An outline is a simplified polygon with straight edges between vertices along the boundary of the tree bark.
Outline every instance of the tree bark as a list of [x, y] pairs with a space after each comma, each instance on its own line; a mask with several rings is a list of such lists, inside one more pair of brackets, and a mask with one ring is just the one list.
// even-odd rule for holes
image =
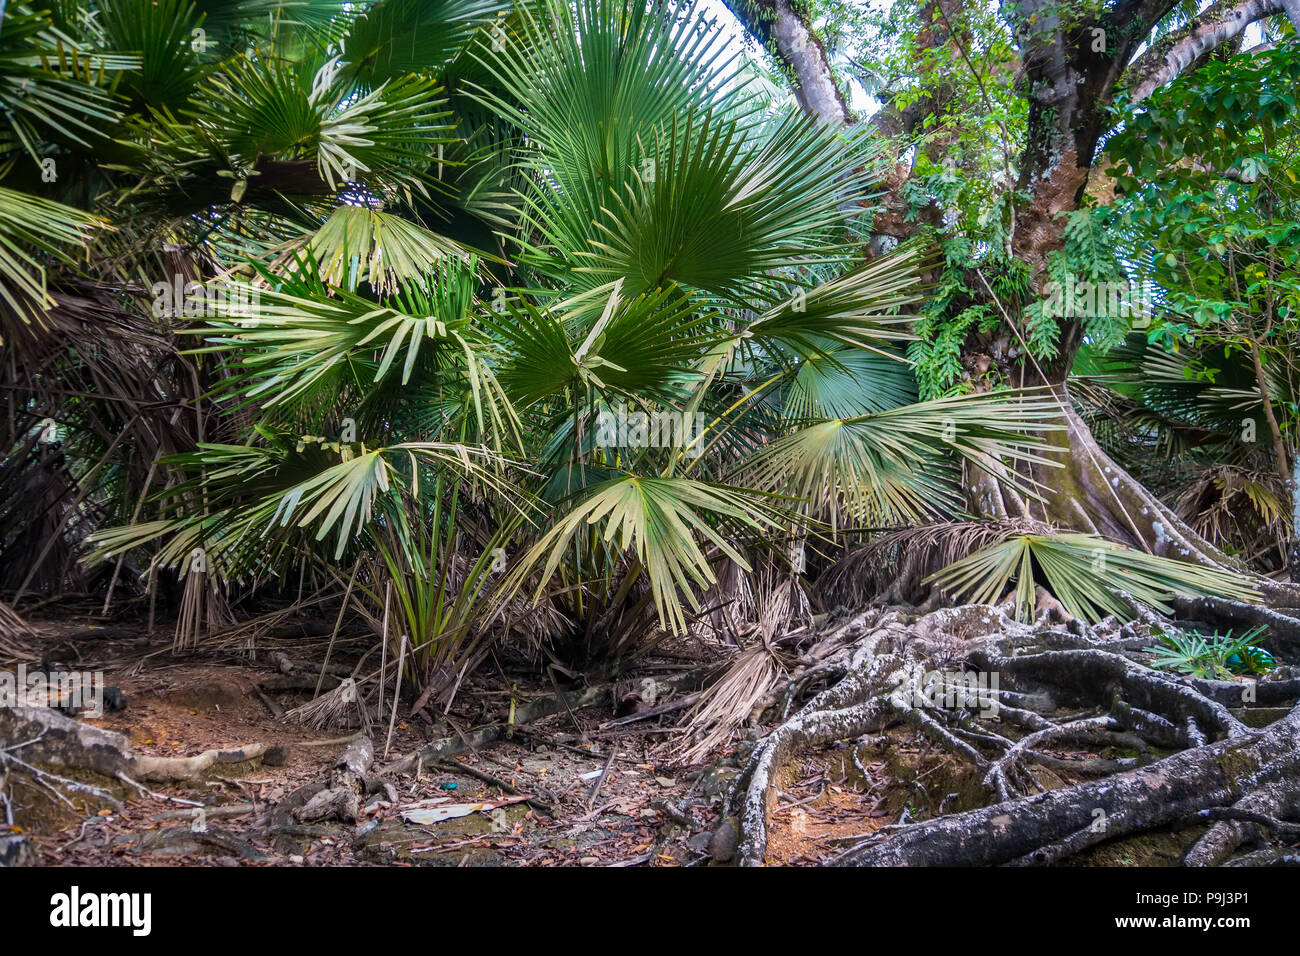
[[977, 513], [997, 518], [1029, 517], [1070, 530], [1100, 535], [1146, 552], [1174, 559], [1218, 566], [1231, 566], [1233, 561], [1195, 532], [1169, 508], [1107, 455], [1073, 407], [1064, 385], [1055, 387], [1062, 399], [1061, 414], [1066, 430], [1048, 434], [1045, 439], [1058, 450], [1060, 467], [1035, 467], [1030, 476], [1038, 483], [1041, 500], [1023, 498], [1010, 492], [989, 475], [977, 472], [971, 484], [970, 501]]
[[782, 67], [791, 71], [794, 78], [794, 94], [804, 111], [829, 125], [838, 126], [851, 124], [856, 120], [837, 84], [824, 46], [813, 30], [806, 7], [789, 0], [723, 0], [746, 30], [768, 50]]
[[1300, 35], [1300, 0], [1279, 0], [1279, 4], [1298, 35]]
[[1079, 786], [1059, 789], [969, 812], [920, 823], [890, 839], [850, 850], [835, 862], [860, 866], [1033, 864], [1051, 862], [1053, 847], [1066, 844], [1073, 853], [1123, 832], [1138, 832], [1176, 823], [1206, 809], [1232, 806], [1258, 787], [1297, 776], [1297, 749], [1300, 745], [1300, 707], [1259, 735], [1227, 739], [1211, 746], [1190, 749], [1140, 769]]
[[1283, 11], [1283, 6], [1294, 24], [1300, 16], [1300, 0], [1220, 0], [1190, 22], [1182, 29], [1162, 38], [1127, 69], [1125, 80], [1134, 102], [1140, 102], [1196, 63], [1207, 53], [1240, 35], [1249, 25], [1266, 17]]
[[[1141, 100], [1215, 47], [1239, 35], [1246, 24], [1274, 12], [1276, 0], [1246, 0], [1237, 4], [1221, 3], [1161, 41], [1126, 69], [1133, 53], [1172, 5], [1164, 0], [1135, 0], [1078, 25], [1064, 25], [1055, 0], [1032, 0], [1007, 9], [1024, 59], [1021, 83], [1030, 101], [1028, 145], [1021, 161], [1020, 190], [1029, 197], [1016, 213], [1011, 251], [1030, 267], [1034, 294], [1044, 293], [1050, 256], [1064, 248], [1065, 216], [1079, 208], [1107, 121], [1105, 110], [1122, 83], [1135, 83], [1134, 98]], [[1038, 470], [1034, 477], [1044, 485], [1044, 502], [1010, 502], [1005, 492], [992, 490], [983, 478], [972, 485], [972, 502], [979, 512], [1001, 517], [1025, 512], [1072, 529], [1097, 533], [1151, 553], [1217, 566], [1231, 563], [1105, 454], [1071, 407], [1065, 384], [1082, 338], [1082, 322], [1064, 321], [1054, 360], [1014, 370], [1004, 355], [995, 358], [1007, 380], [1050, 386], [1061, 396], [1066, 431], [1052, 439], [1061, 447], [1063, 468]], [[987, 351], [989, 343], [973, 340], [969, 346], [976, 353]], [[983, 508], [985, 500], [993, 503], [991, 513]]]
[[[984, 796], [972, 792], [966, 812], [944, 814], [941, 803], [929, 819], [884, 827], [843, 853], [822, 862], [834, 865], [1041, 865], [1059, 862], [1109, 841], [1123, 840], [1150, 831], [1209, 823], [1209, 829], [1186, 842], [1184, 865], [1215, 865], [1241, 853], [1244, 844], [1263, 842], [1256, 825], [1289, 843], [1300, 827], [1287, 821], [1300, 801], [1300, 680], [1251, 683], [1185, 677], [1151, 668], [1136, 657], [1152, 639], [1134, 626], [1021, 624], [986, 606], [949, 607], [917, 619], [895, 609], [866, 611], [814, 639], [820, 655], [786, 692], [791, 697], [824, 681], [830, 684], [759, 742], [738, 775], [728, 808], [742, 828], [737, 854], [742, 865], [759, 865], [767, 860], [767, 829], [780, 784], [809, 751], [869, 734], [886, 747], [914, 747], [918, 737], [947, 756], [947, 763], [977, 771]], [[1210, 619], [1265, 616], [1295, 632], [1300, 621], [1232, 602], [1201, 599], [1186, 608]], [[994, 696], [952, 694], [973, 673], [1000, 677]], [[961, 647], [961, 677], [944, 677], [953, 641]], [[1138, 756], [1096, 759], [1101, 747], [1134, 750]], [[1053, 770], [1055, 783], [1045, 783], [1032, 772], [1034, 765]], [[1290, 644], [1269, 634], [1269, 651], [1284, 650]]]

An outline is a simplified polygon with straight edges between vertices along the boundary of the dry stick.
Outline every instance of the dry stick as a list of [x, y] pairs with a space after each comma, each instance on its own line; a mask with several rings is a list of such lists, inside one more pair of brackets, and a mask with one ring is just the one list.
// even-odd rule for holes
[[252, 686], [254, 693], [275, 719], [280, 719], [284, 713], [283, 708], [277, 703], [260, 687], [254, 682]]
[[605, 722], [598, 726], [599, 731], [648, 719], [691, 706], [703, 696], [703, 692], [698, 692], [674, 701], [659, 705], [640, 712]]
[[[469, 765], [451, 760], [437, 761], [450, 772], [463, 774], [473, 777], [496, 787], [512, 795], [521, 795], [522, 791], [507, 781], [492, 774]], [[542, 811], [553, 818], [557, 817], [557, 813], [553, 805], [545, 801], [530, 796], [524, 803]]]
[[354, 565], [352, 574], [348, 583], [324, 659], [313, 696], [313, 699], [320, 696], [322, 684], [329, 662], [348, 604], [349, 599], [359, 570], [360, 558]]
[[[564, 707], [571, 722], [580, 737], [586, 736], [572, 709], [568, 703], [558, 684], [553, 668], [548, 667], [547, 672], [556, 695], [564, 705]], [[513, 735], [513, 718], [510, 722], [512, 726], [510, 732], [506, 735], [509, 737]], [[512, 695], [512, 718], [514, 709]]]
[[586, 809], [590, 811], [593, 803], [600, 791], [617, 754], [617, 748], [611, 747], [608, 758], [604, 767], [595, 781], [587, 797], [586, 804]]
[[391, 581], [386, 583], [385, 592], [385, 602], [381, 628], [381, 665], [379, 670], [378, 691], [379, 695], [376, 710], [377, 715], [382, 714], [384, 699], [386, 676], [387, 637], [389, 625], [389, 611], [392, 585]]
[[147, 585], [147, 590], [150, 596], [149, 610], [146, 633], [151, 636], [154, 630], [155, 622], [157, 592], [156, 583], [156, 563], [150, 562], [149, 573]]
[[331, 746], [349, 743], [366, 735], [365, 730], [360, 730], [348, 735], [335, 738], [302, 742], [293, 741], [292, 746], [297, 747], [318, 747]]
[[195, 819], [201, 815], [206, 819], [214, 819], [243, 816], [256, 812], [257, 808], [250, 804], [236, 804], [217, 806], [203, 807], [166, 811], [153, 815], [152, 819], [158, 820], [171, 819]]
[[[123, 550], [117, 560], [108, 586], [104, 603], [101, 612], [101, 616], [107, 616], [113, 594], [127, 550]], [[157, 466], [156, 460], [151, 465], [141, 492], [134, 509], [130, 524], [134, 526], [137, 523]]]
[[[587, 750], [560, 742], [551, 737], [526, 727], [521, 727], [519, 732], [530, 739], [543, 743], [547, 746], [562, 749], [593, 760], [601, 760], [606, 758], [607, 754], [594, 750]], [[640, 762], [640, 758], [616, 756], [616, 760], [635, 765]]]
[[396, 715], [399, 703], [405, 656], [408, 638], [406, 634], [402, 634], [400, 639], [399, 656], [397, 667], [396, 682], [384, 752], [383, 759], [387, 759], [395, 726]]
[[8, 770], [2, 783], [0, 783], [0, 801], [4, 801], [5, 811], [5, 817], [6, 825], [12, 830], [14, 826], [14, 822], [15, 818], [13, 813], [11, 801], [6, 791], [8, 784]]

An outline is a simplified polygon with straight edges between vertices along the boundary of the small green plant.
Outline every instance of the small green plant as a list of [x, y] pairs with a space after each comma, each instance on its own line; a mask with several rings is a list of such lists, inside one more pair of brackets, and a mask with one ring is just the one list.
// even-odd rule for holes
[[1162, 645], [1144, 649], [1155, 656], [1155, 667], [1208, 679], [1225, 679], [1244, 674], [1264, 674], [1276, 667], [1276, 662], [1269, 652], [1257, 646], [1265, 631], [1264, 626], [1259, 626], [1234, 639], [1231, 629], [1224, 636], [1217, 633], [1207, 636], [1193, 630], [1160, 633]]

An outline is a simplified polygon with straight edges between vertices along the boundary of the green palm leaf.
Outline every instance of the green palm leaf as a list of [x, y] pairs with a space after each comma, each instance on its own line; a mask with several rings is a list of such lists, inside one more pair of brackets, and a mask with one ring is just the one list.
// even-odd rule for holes
[[344, 42], [345, 57], [350, 69], [363, 85], [376, 87], [393, 78], [412, 73], [428, 75], [437, 75], [480, 28], [510, 6], [498, 0], [381, 0], [369, 6], [351, 27]]
[[[591, 488], [582, 502], [559, 519], [514, 568], [504, 589], [507, 596], [515, 594], [540, 563], [540, 580], [535, 597], [539, 596], [566, 554], [585, 539], [590, 528], [615, 555], [634, 557], [645, 571], [662, 626], [681, 633], [686, 628], [686, 606], [699, 610], [696, 591], [716, 581], [708, 552], [710, 547], [748, 570], [749, 566], [734, 544], [736, 530], [759, 533], [779, 526], [771, 511], [757, 504], [754, 496], [729, 487], [681, 478], [648, 478], [622, 475]], [[734, 529], [728, 534], [722, 530], [726, 525]]]
[[339, 205], [317, 231], [293, 243], [273, 261], [272, 268], [297, 273], [304, 261], [313, 263], [313, 274], [327, 285], [355, 291], [364, 284], [382, 296], [412, 281], [418, 281], [438, 272], [446, 262], [468, 262], [472, 254], [460, 245], [395, 214], [353, 205]]
[[835, 527], [845, 520], [856, 523], [920, 521], [960, 509], [957, 485], [939, 463], [952, 454], [998, 476], [1026, 494], [1034, 495], [1034, 487], [1011, 467], [1023, 463], [1053, 466], [1058, 463], [1042, 455], [1051, 447], [1036, 436], [1061, 427], [1051, 423], [1060, 410], [1056, 402], [1032, 392], [1003, 392], [990, 395], [961, 396], [908, 405], [847, 419], [832, 419], [803, 426], [761, 448], [740, 471], [755, 488], [791, 494], [806, 501], [810, 513], [829, 515]]
[[265, 408], [310, 401], [352, 385], [363, 394], [390, 375], [405, 386], [419, 369], [439, 366], [455, 370], [472, 406], [479, 430], [490, 427], [497, 448], [508, 437], [517, 437], [519, 424], [479, 336], [470, 326], [477, 305], [472, 264], [447, 270], [427, 289], [411, 285], [381, 304], [335, 288], [327, 296], [323, 285], [299, 278], [272, 290], [236, 281], [217, 286], [216, 303], [229, 322], [211, 323], [191, 332], [207, 337], [209, 344], [195, 353], [239, 351], [242, 357], [219, 387], [222, 395], [260, 401]]
[[925, 262], [920, 248], [910, 246], [857, 267], [841, 276], [805, 292], [798, 289], [750, 323], [744, 336], [777, 357], [788, 350], [806, 358], [823, 357], [829, 343], [877, 351], [880, 355], [897, 361], [896, 352], [882, 350], [882, 345], [914, 339], [907, 326], [917, 316], [901, 311], [922, 301], [920, 274]]
[[72, 247], [85, 246], [94, 231], [107, 225], [100, 217], [22, 192], [0, 187], [0, 297], [10, 310], [25, 322], [42, 314], [53, 302], [47, 291], [45, 261], [50, 260], [73, 262]]
[[203, 17], [191, 0], [99, 0], [99, 19], [107, 39], [113, 48], [139, 57], [139, 68], [128, 73], [123, 78], [122, 89], [135, 108], [179, 109], [186, 104], [191, 93], [207, 71], [204, 54]]
[[[685, 384], [700, 377], [694, 368], [702, 350], [711, 340], [707, 323], [683, 296], [666, 290], [627, 299], [621, 294], [622, 283], [615, 283], [612, 288], [593, 290], [592, 295], [570, 298], [544, 311], [522, 299], [509, 302], [503, 313], [488, 315], [483, 322], [503, 346], [500, 379], [519, 405], [528, 405], [575, 385], [582, 393], [591, 388], [608, 398], [618, 394], [671, 404], [685, 397]], [[591, 303], [603, 300], [603, 309], [595, 322], [587, 322]]]
[[830, 347], [824, 355], [810, 355], [799, 364], [790, 380], [783, 407], [784, 414], [794, 420], [835, 418], [848, 419], [917, 402], [917, 388], [910, 364], [900, 355], [856, 348]]
[[1124, 591], [1141, 602], [1169, 614], [1173, 595], [1213, 596], [1242, 601], [1259, 601], [1260, 593], [1235, 573], [1138, 552], [1095, 535], [1072, 533], [1048, 535], [1020, 534], [981, 549], [939, 571], [926, 580], [933, 580], [956, 597], [976, 603], [995, 603], [1014, 582], [1017, 618], [1031, 619], [1036, 607], [1035, 586], [1041, 582], [1074, 616], [1095, 622], [1110, 614], [1129, 620], [1135, 611], [1115, 592]]
[[[38, 163], [50, 154], [39, 147], [49, 140], [85, 147], [103, 143], [105, 134], [121, 119], [120, 103], [103, 85], [105, 78], [120, 78], [120, 73], [141, 67], [139, 57], [103, 51], [95, 22], [89, 20], [84, 43], [55, 25], [47, 14], [24, 3], [12, 4], [4, 11], [3, 29], [0, 33], [0, 106], [18, 144]], [[0, 155], [11, 149], [12, 141], [0, 146]]]

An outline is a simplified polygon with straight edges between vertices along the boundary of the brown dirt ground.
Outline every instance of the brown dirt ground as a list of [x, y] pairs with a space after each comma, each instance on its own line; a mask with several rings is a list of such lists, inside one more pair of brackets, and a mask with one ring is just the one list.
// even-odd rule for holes
[[[244, 764], [216, 767], [201, 781], [157, 788], [153, 797], [120, 788], [124, 812], [78, 804], [81, 812], [31, 813], [31, 802], [51, 799], [28, 787], [10, 787], [19, 824], [27, 804], [28, 835], [45, 865], [525, 865], [706, 865], [710, 860], [708, 836], [718, 816], [721, 775], [673, 764], [670, 727], [655, 720], [602, 731], [599, 725], [615, 716], [608, 709], [592, 708], [553, 716], [520, 729], [512, 739], [413, 774], [391, 777], [397, 801], [380, 791], [356, 825], [330, 824], [271, 834], [266, 813], [300, 787], [322, 780], [344, 745], [302, 746], [308, 742], [348, 735], [349, 729], [314, 730], [278, 721], [252, 688], [276, 673], [270, 661], [204, 660], [202, 654], [177, 657], [156, 650], [166, 639], [154, 640], [152, 656], [105, 665], [105, 685], [118, 685], [130, 700], [126, 708], [85, 722], [124, 734], [137, 754], [182, 756], [258, 742], [293, 744], [284, 766]], [[509, 798], [509, 793], [462, 768], [488, 774], [554, 807], [554, 816], [525, 802], [424, 827], [402, 822], [400, 808], [416, 801], [449, 796], [468, 803]], [[500, 709], [504, 695], [486, 685], [465, 690], [447, 722], [461, 731]], [[397, 720], [388, 760], [411, 753], [446, 726]], [[193, 834], [190, 820], [178, 818], [193, 803], [224, 808], [207, 820], [208, 834]], [[282, 709], [309, 702], [311, 691], [268, 692]], [[377, 767], [382, 764], [388, 712], [374, 729]], [[591, 773], [604, 770], [610, 747], [616, 755], [593, 802]], [[551, 696], [550, 686], [521, 686], [520, 696]], [[250, 810], [242, 816], [225, 815], [239, 806]]]
[[[128, 628], [123, 639], [94, 639], [78, 668], [102, 659], [106, 685], [117, 685], [130, 698], [127, 708], [85, 722], [123, 733], [140, 755], [183, 756], [259, 742], [291, 744], [283, 766], [256, 764], [219, 765], [201, 781], [160, 788], [151, 796], [120, 788], [123, 812], [91, 805], [69, 813], [33, 787], [9, 787], [17, 815], [46, 865], [595, 865], [692, 866], [712, 863], [710, 834], [718, 824], [728, 778], [742, 761], [743, 741], [715, 756], [713, 764], [683, 768], [676, 759], [681, 712], [621, 727], [600, 729], [614, 714], [606, 707], [561, 713], [519, 729], [512, 738], [413, 774], [389, 777], [394, 792], [371, 795], [361, 820], [353, 824], [298, 826], [273, 811], [300, 788], [323, 781], [344, 744], [305, 746], [311, 742], [348, 735], [348, 728], [310, 729], [278, 720], [254, 688], [279, 675], [270, 651], [281, 650], [307, 671], [322, 649], [310, 641], [268, 642], [253, 660], [226, 647], [172, 655], [165, 633], [150, 639]], [[898, 821], [904, 812], [924, 815], [963, 808], [970, 776], [907, 731], [878, 744], [839, 744], [809, 752], [782, 779], [770, 818], [768, 863], [812, 866], [838, 853], [852, 839]], [[458, 697], [450, 715], [397, 721], [387, 759], [403, 757], [428, 741], [502, 718], [510, 693], [501, 689], [517, 679], [519, 697], [551, 696], [555, 689], [523, 671], [512, 677], [488, 666]], [[468, 802], [510, 799], [511, 792], [483, 777], [488, 776], [549, 806], [521, 802], [424, 827], [402, 821], [401, 807], [440, 796]], [[265, 691], [282, 711], [311, 701], [311, 690]], [[206, 833], [195, 833], [183, 814], [195, 803], [214, 810]], [[77, 626], [47, 621], [41, 629], [54, 646]], [[648, 672], [690, 665], [669, 656], [643, 663]], [[372, 733], [381, 767], [388, 713]], [[616, 754], [593, 800], [594, 776], [605, 769], [611, 748]]]

